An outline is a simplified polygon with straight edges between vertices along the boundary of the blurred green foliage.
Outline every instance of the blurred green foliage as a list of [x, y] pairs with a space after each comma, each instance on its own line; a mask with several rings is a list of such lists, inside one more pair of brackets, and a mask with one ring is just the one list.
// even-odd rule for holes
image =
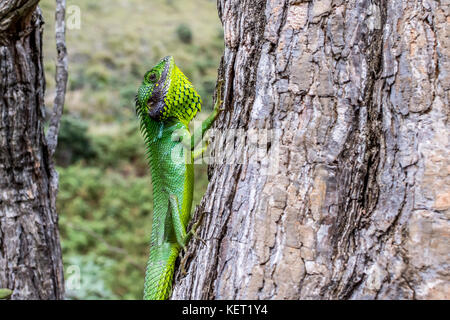
[[55, 158], [57, 163], [63, 166], [67, 166], [81, 159], [92, 159], [95, 155], [95, 151], [87, 134], [88, 126], [86, 122], [72, 116], [63, 115], [61, 119], [60, 126], [60, 132], [58, 138], [58, 147], [55, 154]]
[[187, 24], [181, 23], [183, 24], [179, 24], [176, 30], [178, 38], [180, 39], [180, 41], [186, 44], [190, 44], [192, 41], [192, 32], [190, 28]]
[[[85, 167], [79, 164], [64, 169], [59, 167], [60, 179], [60, 189], [58, 197], [63, 254], [65, 266], [76, 265], [80, 267], [82, 284], [86, 283], [83, 289], [88, 292], [94, 289], [85, 287], [95, 283], [99, 287], [104, 287], [122, 299], [139, 298], [142, 293], [143, 285], [142, 277], [146, 263], [148, 234], [151, 228], [152, 197], [148, 177], [135, 177], [126, 180], [122, 175], [111, 170], [104, 170], [93, 167]], [[98, 279], [94, 282], [83, 279], [96, 271], [93, 266], [99, 267]], [[89, 298], [81, 295], [76, 291], [74, 297], [81, 298]], [[103, 293], [99, 298], [111, 298]]]
[[[205, 112], [198, 115], [199, 119], [205, 118], [211, 108], [218, 66], [223, 49], [223, 34], [214, 0], [110, 0], [106, 1], [68, 0], [66, 6], [77, 5], [81, 11], [81, 29], [67, 29], [67, 44], [69, 56], [69, 78], [64, 115], [62, 119], [57, 151], [55, 157], [60, 180], [57, 202], [66, 280], [66, 296], [70, 299], [141, 299], [151, 225], [152, 203], [151, 179], [145, 155], [144, 145], [135, 114], [134, 96], [145, 72], [164, 56], [173, 55], [178, 65], [196, 86], [203, 99]], [[44, 62], [47, 86], [46, 105], [51, 106], [54, 94], [55, 50], [54, 31], [54, 0], [40, 0], [46, 24], [44, 28]], [[208, 183], [206, 165], [196, 165], [196, 178], [194, 196], [194, 207], [201, 200]]]

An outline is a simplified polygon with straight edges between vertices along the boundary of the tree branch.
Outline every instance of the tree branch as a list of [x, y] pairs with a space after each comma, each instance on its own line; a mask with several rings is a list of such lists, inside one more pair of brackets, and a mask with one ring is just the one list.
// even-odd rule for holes
[[68, 74], [68, 69], [67, 52], [65, 40], [65, 14], [66, 0], [56, 0], [55, 23], [55, 33], [57, 54], [56, 71], [55, 77], [56, 83], [56, 97], [55, 95], [53, 110], [47, 135], [47, 140], [50, 156], [53, 156], [56, 149], [61, 117], [62, 115], [64, 105]]

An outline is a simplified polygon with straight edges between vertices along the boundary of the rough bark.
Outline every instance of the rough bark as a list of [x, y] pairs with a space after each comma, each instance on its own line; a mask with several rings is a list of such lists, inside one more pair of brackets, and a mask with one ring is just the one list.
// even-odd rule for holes
[[[216, 125], [221, 131], [232, 128], [253, 129], [279, 129], [281, 134], [267, 144], [267, 155], [259, 158], [248, 138], [241, 147], [242, 164], [219, 163], [211, 166], [211, 181], [198, 211], [208, 212], [198, 233], [208, 243], [191, 242], [186, 276], [177, 275], [172, 299], [449, 299], [449, 244], [450, 168], [448, 114], [450, 38], [448, 24], [450, 17], [449, 1], [379, 0], [368, 1], [218, 0], [218, 9], [224, 28], [226, 46], [219, 74], [226, 80], [225, 111]], [[278, 161], [276, 174], [268, 174], [267, 166]], [[225, 143], [239, 150], [236, 139]]]
[[12, 0], [0, 2], [0, 164], [0, 287], [13, 289], [12, 299], [62, 299], [64, 294], [62, 262], [55, 202], [58, 179], [44, 134], [44, 97], [45, 83], [42, 58], [42, 30], [43, 24], [41, 12], [36, 6], [38, 1]]

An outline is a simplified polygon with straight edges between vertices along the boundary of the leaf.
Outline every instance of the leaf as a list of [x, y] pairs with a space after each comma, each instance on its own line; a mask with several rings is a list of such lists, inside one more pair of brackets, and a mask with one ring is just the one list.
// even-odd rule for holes
[[13, 292], [12, 290], [4, 288], [0, 288], [0, 299], [9, 299]]

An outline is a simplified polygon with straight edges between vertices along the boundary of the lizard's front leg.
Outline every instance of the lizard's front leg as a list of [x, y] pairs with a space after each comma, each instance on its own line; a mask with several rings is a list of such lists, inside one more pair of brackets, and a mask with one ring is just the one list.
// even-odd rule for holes
[[217, 95], [217, 99], [214, 108], [213, 112], [209, 115], [207, 119], [203, 121], [201, 127], [197, 128], [191, 138], [191, 150], [195, 150], [194, 149], [202, 139], [205, 133], [212, 125], [218, 116], [224, 109], [221, 108], [222, 103], [221, 96], [222, 90], [223, 80], [219, 80], [218, 84]]
[[192, 151], [192, 155], [193, 161], [194, 161], [202, 157], [206, 152], [208, 148], [209, 143], [208, 140], [205, 144], [205, 146], [199, 149]]

